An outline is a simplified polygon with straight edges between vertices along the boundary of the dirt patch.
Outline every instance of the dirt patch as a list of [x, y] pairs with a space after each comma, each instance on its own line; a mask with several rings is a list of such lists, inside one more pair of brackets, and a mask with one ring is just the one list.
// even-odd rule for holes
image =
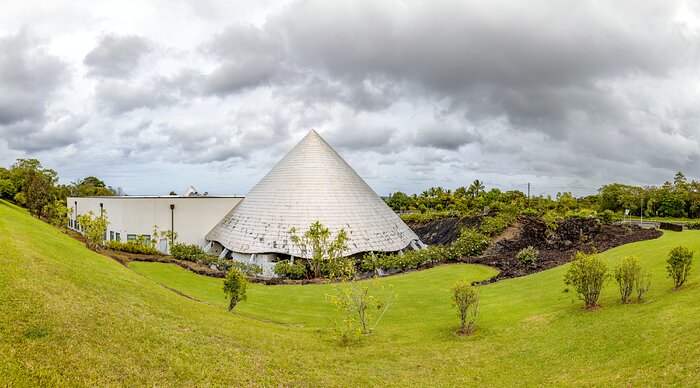
[[[636, 226], [616, 226], [602, 225], [597, 219], [569, 218], [560, 222], [555, 230], [548, 229], [544, 221], [536, 217], [520, 217], [515, 225], [515, 230], [506, 229], [507, 237], [494, 239], [494, 243], [481, 256], [462, 258], [461, 262], [487, 265], [497, 269], [501, 272], [495, 277], [482, 283], [489, 283], [505, 279], [528, 275], [564, 264], [570, 261], [572, 256], [576, 251], [593, 252], [600, 252], [629, 243], [657, 238], [661, 236], [662, 232], [652, 229], [646, 229]], [[536, 248], [539, 252], [539, 258], [534, 264], [521, 264], [515, 257], [520, 250], [529, 246]]]

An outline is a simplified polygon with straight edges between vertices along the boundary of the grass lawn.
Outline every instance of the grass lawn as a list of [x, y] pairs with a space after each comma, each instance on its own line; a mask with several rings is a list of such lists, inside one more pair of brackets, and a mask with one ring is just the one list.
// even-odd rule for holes
[[586, 313], [570, 293], [563, 293], [565, 266], [522, 278], [503, 281], [482, 288], [482, 307], [476, 334], [465, 339], [453, 336], [459, 320], [449, 301], [450, 288], [457, 279], [481, 280], [494, 274], [489, 268], [467, 265], [448, 265], [381, 280], [397, 296], [376, 332], [366, 337], [360, 345], [344, 348], [333, 344], [324, 329], [337, 315], [324, 296], [333, 291], [330, 285], [290, 286], [250, 285], [248, 300], [237, 305], [235, 314], [227, 313], [220, 280], [195, 275], [171, 264], [133, 263], [130, 269], [84, 248], [80, 243], [26, 214], [23, 210], [0, 201], [0, 385], [254, 385], [542, 385], [700, 385], [700, 323], [700, 269], [696, 269], [682, 290], [673, 292], [663, 267], [669, 248], [684, 242], [696, 251], [696, 261], [700, 260], [700, 231], [668, 232], [660, 239], [627, 245], [601, 254], [611, 265], [633, 253], [654, 273], [647, 303], [619, 306], [616, 286], [609, 284], [602, 297], [603, 309]]

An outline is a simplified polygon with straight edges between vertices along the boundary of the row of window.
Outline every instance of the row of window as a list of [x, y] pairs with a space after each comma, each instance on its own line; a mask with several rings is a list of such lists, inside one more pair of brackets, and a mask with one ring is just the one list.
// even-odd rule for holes
[[[121, 241], [121, 235], [119, 232], [109, 231], [109, 241]], [[69, 218], [68, 222], [68, 226], [73, 229], [80, 231], [80, 224], [75, 220]], [[127, 234], [127, 241], [135, 241], [135, 242], [139, 240], [139, 235], [135, 234]], [[151, 237], [150, 235], [140, 235], [144, 242], [150, 243]], [[105, 233], [105, 240], [107, 240], [107, 233]]]

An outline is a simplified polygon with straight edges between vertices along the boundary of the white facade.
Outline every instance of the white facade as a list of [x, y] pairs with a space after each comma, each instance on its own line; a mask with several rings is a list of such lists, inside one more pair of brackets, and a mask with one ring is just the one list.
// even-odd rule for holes
[[[203, 248], [209, 243], [205, 239], [205, 235], [209, 232], [220, 222], [222, 218], [240, 203], [243, 197], [225, 196], [122, 196], [118, 197], [67, 197], [67, 207], [73, 211], [69, 218], [69, 227], [76, 229], [75, 221], [77, 216], [93, 211], [98, 216], [101, 209], [106, 213], [109, 223], [107, 231], [106, 240], [118, 240], [125, 242], [139, 235], [151, 237], [155, 225], [160, 232], [171, 230], [177, 233], [177, 242], [189, 244], [196, 244]], [[167, 253], [168, 247], [168, 241], [163, 236], [156, 247]], [[214, 249], [211, 253], [217, 253]]]

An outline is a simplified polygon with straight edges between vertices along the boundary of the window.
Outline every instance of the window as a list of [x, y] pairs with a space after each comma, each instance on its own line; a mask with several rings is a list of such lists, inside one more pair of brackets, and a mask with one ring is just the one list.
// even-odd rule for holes
[[110, 231], [110, 241], [114, 241], [114, 232], [112, 231]]
[[133, 234], [127, 234], [127, 241], [136, 241], [137, 239], [137, 235]]
[[72, 228], [72, 219], [69, 218], [68, 223], [68, 227], [71, 228]]
[[117, 242], [121, 241], [120, 234], [118, 231], [116, 234], [116, 241], [119, 241]]

